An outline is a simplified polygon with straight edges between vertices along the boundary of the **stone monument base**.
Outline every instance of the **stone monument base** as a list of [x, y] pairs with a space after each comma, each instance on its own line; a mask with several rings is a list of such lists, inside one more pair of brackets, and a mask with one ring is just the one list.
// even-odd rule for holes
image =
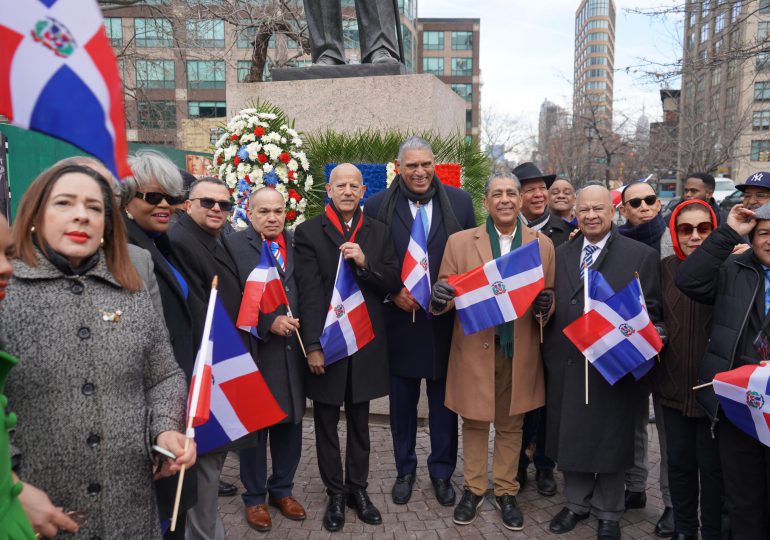
[[385, 63], [383, 64], [356, 64], [334, 65], [317, 65], [301, 68], [274, 68], [271, 72], [273, 82], [318, 79], [385, 76], [398, 75], [405, 75], [409, 72], [403, 63]]

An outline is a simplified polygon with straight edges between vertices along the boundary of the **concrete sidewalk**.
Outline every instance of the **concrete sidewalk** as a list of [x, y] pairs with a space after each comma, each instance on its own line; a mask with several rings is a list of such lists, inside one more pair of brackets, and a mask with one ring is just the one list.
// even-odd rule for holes
[[[333, 534], [323, 530], [322, 521], [327, 499], [317, 468], [313, 420], [311, 415], [304, 420], [303, 456], [295, 478], [294, 496], [305, 506], [308, 517], [303, 523], [285, 519], [272, 506], [273, 529], [267, 533], [255, 532], [245, 521], [243, 504], [240, 496], [218, 499], [228, 539], [377, 539], [514, 538], [518, 539], [543, 538], [570, 540], [596, 537], [596, 519], [589, 519], [581, 523], [570, 533], [557, 536], [548, 531], [549, 520], [563, 507], [563, 477], [557, 472], [559, 492], [551, 498], [540, 497], [535, 488], [534, 471], [530, 466], [529, 484], [516, 498], [525, 517], [525, 528], [517, 533], [505, 529], [488, 495], [475, 522], [467, 526], [457, 526], [452, 521], [453, 508], [441, 507], [434, 497], [425, 462], [429, 451], [429, 438], [427, 427], [418, 427], [417, 450], [419, 463], [414, 493], [409, 503], [403, 506], [392, 504], [390, 491], [396, 475], [389, 427], [373, 416], [370, 431], [372, 448], [368, 491], [373, 502], [382, 513], [383, 524], [379, 526], [366, 525], [358, 520], [353, 510], [347, 509], [345, 529]], [[621, 521], [623, 539], [653, 539], [655, 525], [663, 509], [658, 484], [659, 447], [656, 428], [652, 423], [648, 426], [650, 473], [647, 491], [647, 505], [645, 509], [627, 511]], [[225, 465], [223, 480], [237, 484], [241, 493], [237, 455], [230, 454]], [[459, 500], [462, 488], [462, 461], [461, 457], [453, 479]], [[341, 446], [344, 450], [344, 421], [340, 421]]]

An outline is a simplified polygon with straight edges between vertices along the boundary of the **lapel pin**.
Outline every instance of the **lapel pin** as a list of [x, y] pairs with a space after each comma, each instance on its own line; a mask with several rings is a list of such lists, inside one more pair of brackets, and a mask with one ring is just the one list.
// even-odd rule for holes
[[112, 322], [117, 323], [121, 322], [122, 314], [122, 310], [108, 311], [99, 310], [102, 315], [102, 320], [106, 322]]

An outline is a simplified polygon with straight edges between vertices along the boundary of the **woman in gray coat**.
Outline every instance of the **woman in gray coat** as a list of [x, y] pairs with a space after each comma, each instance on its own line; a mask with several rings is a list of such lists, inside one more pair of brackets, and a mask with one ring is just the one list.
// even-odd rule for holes
[[151, 445], [156, 444], [174, 453], [178, 459], [166, 462], [159, 474], [172, 474], [195, 461], [194, 443], [185, 450], [182, 432], [186, 395], [185, 379], [174, 358], [166, 328], [128, 257], [125, 228], [106, 179], [92, 169], [77, 165], [51, 167], [35, 180], [22, 199], [14, 228], [15, 270], [5, 301], [0, 308], [0, 341], [21, 361], [8, 380], [6, 391], [15, 404], [20, 420], [14, 442], [23, 454], [19, 478], [45, 491], [56, 506], [85, 515], [79, 534], [86, 538], [161, 538], [161, 532], [153, 491]]

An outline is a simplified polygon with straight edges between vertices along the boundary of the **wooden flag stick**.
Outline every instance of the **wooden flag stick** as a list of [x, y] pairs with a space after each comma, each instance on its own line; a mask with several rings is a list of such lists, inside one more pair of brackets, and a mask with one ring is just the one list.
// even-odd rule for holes
[[[204, 330], [199, 359], [195, 367], [195, 382], [192, 391], [188, 413], [188, 418], [185, 443], [184, 448], [185, 454], [189, 447], [190, 441], [194, 436], [194, 431], [193, 426], [194, 418], [200, 396], [205, 360], [208, 356], [210, 345], [210, 337], [214, 308], [216, 303], [218, 280], [218, 276], [215, 275], [212, 281], [211, 292], [204, 326]], [[177, 488], [173, 508], [170, 530], [174, 532], [176, 528], [180, 502], [186, 467], [187, 466], [183, 464], [179, 473]]]
[[692, 390], [697, 390], [705, 388], [713, 385], [713, 382], [710, 382], [706, 383], [692, 387]]
[[412, 321], [413, 325], [415, 322], [416, 312], [417, 311], [413, 309], [412, 312]]
[[[307, 359], [307, 356], [305, 348], [299, 332], [297, 328], [295, 328], [295, 332], [301, 348], [303, 354]], [[290, 308], [287, 304], [287, 313], [288, 317], [293, 318], [294, 318]]]
[[539, 315], [537, 318], [539, 323], [540, 337], [540, 342], [542, 345], [543, 341], [543, 321], [541, 317]]

